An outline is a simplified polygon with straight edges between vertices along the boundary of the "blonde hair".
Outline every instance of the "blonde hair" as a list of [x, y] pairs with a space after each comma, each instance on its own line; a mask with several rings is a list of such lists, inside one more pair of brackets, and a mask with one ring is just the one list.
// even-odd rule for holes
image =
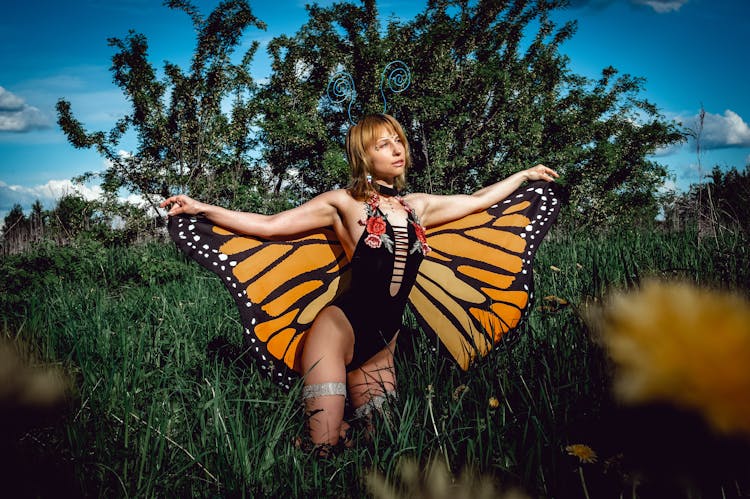
[[374, 190], [367, 180], [367, 176], [372, 174], [372, 165], [367, 149], [380, 138], [382, 129], [391, 134], [396, 134], [404, 145], [405, 151], [404, 173], [394, 178], [394, 187], [400, 191], [406, 184], [405, 174], [411, 163], [409, 145], [402, 127], [394, 117], [384, 114], [372, 114], [364, 117], [355, 125], [350, 128], [347, 134], [346, 143], [347, 158], [351, 169], [351, 182], [347, 189], [355, 199], [366, 199]]

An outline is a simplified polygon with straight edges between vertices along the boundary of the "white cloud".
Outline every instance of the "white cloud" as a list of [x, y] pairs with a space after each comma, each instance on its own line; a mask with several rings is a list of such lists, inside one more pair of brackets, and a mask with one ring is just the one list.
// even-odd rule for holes
[[[734, 111], [728, 109], [722, 114], [715, 114], [706, 112], [704, 117], [702, 130], [700, 134], [701, 147], [704, 149], [715, 149], [735, 147], [750, 147], [750, 126]], [[700, 127], [699, 118], [699, 114], [691, 117], [683, 118], [681, 120], [683, 124], [694, 131], [698, 131]]]
[[681, 151], [684, 145], [684, 142], [678, 142], [662, 147], [657, 148], [652, 155], [656, 157], [661, 157], [670, 156], [677, 153]]
[[678, 187], [677, 183], [674, 179], [668, 178], [656, 189], [659, 194], [667, 194], [674, 193], [678, 191]]
[[[658, 13], [666, 13], [679, 11], [678, 10], [690, 0], [629, 0], [632, 5], [641, 5], [649, 7]], [[589, 7], [595, 9], [601, 9], [605, 8], [619, 0], [571, 0], [569, 4], [573, 7]]]
[[0, 86], [0, 111], [17, 111], [22, 109], [24, 105], [24, 101], [19, 97], [8, 91], [4, 88]]
[[83, 184], [76, 184], [69, 180], [51, 180], [46, 183], [32, 187], [28, 187], [17, 185], [10, 185], [0, 180], [0, 210], [10, 210], [14, 204], [19, 204], [26, 209], [29, 209], [31, 205], [35, 200], [39, 200], [47, 209], [54, 207], [58, 199], [67, 194], [80, 194], [84, 199], [91, 200], [98, 198], [101, 194], [102, 190], [100, 186], [91, 186]]
[[682, 6], [688, 2], [688, 0], [630, 0], [636, 4], [645, 5], [652, 8], [655, 12], [660, 13], [664, 13], [675, 12], [679, 10]]
[[[674, 175], [674, 180], [675, 190], [678, 192], [685, 192], [689, 189], [691, 185], [698, 183], [708, 173], [705, 165], [702, 166], [693, 162], [688, 162], [684, 163], [672, 164], [669, 169]], [[664, 183], [669, 185], [669, 179]]]
[[21, 98], [0, 86], [0, 132], [26, 132], [35, 129], [48, 128], [50, 125], [48, 118], [37, 108], [29, 105]]
[[[21, 205], [26, 214], [30, 213], [32, 204], [38, 199], [45, 209], [51, 209], [55, 207], [59, 199], [66, 195], [77, 194], [90, 201], [97, 199], [104, 193], [100, 185], [91, 185], [75, 183], [69, 180], [51, 180], [46, 183], [31, 187], [10, 185], [0, 180], [0, 226], [3, 219], [16, 203]], [[118, 197], [118, 201], [146, 208], [150, 216], [165, 215], [165, 213], [157, 212], [147, 204], [146, 200], [140, 195], [129, 193], [124, 193]]]

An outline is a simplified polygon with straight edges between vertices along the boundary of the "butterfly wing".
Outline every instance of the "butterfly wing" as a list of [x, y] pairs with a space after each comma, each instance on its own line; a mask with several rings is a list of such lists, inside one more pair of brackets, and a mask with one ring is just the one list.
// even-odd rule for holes
[[332, 229], [322, 229], [299, 235], [289, 240], [276, 241], [236, 234], [214, 225], [202, 217], [178, 216], [170, 218], [168, 226], [170, 235], [180, 249], [198, 263], [218, 276], [232, 295], [239, 310], [248, 354], [254, 357], [260, 368], [280, 385], [288, 389], [300, 373], [299, 359], [305, 336], [317, 314], [348, 284], [347, 259], [343, 249]]
[[428, 245], [432, 248], [420, 266], [417, 278], [409, 297], [410, 307], [423, 331], [428, 335], [435, 336], [461, 367], [465, 370], [477, 356], [483, 356], [508, 332], [516, 327], [524, 315], [533, 296], [533, 282], [532, 267], [535, 252], [557, 216], [560, 206], [557, 184], [540, 181], [522, 187], [500, 203], [486, 210], [443, 225], [430, 228], [426, 232]]

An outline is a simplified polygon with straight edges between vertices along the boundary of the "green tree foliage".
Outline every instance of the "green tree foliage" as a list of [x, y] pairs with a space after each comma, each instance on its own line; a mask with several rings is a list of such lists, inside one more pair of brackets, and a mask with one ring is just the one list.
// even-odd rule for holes
[[718, 229], [740, 230], [746, 237], [750, 235], [750, 222], [746, 214], [750, 201], [750, 164], [739, 170], [735, 167], [721, 169], [717, 164], [708, 176], [707, 181], [691, 185], [688, 191], [675, 197], [665, 210], [665, 220], [668, 225], [675, 227], [681, 227], [698, 224], [701, 230], [714, 232]]
[[[186, 69], [165, 61], [162, 78], [148, 59], [148, 43], [144, 35], [131, 31], [124, 39], [111, 38], [108, 43], [116, 49], [111, 66], [115, 82], [133, 107], [131, 112], [119, 120], [109, 132], [87, 132], [75, 117], [68, 101], [61, 100], [57, 102], [58, 122], [71, 144], [78, 148], [95, 148], [108, 162], [109, 166], [102, 175], [104, 191], [112, 193], [124, 188], [142, 196], [154, 208], [160, 199], [178, 190], [187, 191], [207, 201], [228, 204], [241, 204], [260, 177], [250, 169], [250, 154], [256, 145], [251, 130], [257, 115], [255, 96], [257, 86], [250, 74], [250, 65], [259, 44], [255, 41], [236, 64], [230, 59], [240, 42], [243, 32], [250, 27], [265, 29], [265, 25], [254, 16], [246, 0], [224, 0], [204, 19], [188, 0], [167, 0], [166, 5], [189, 15], [197, 33], [196, 47], [190, 67]], [[130, 129], [137, 136], [138, 147], [131, 155], [119, 153], [121, 140]]]
[[22, 205], [16, 203], [5, 217], [0, 232], [0, 254], [6, 254], [23, 250], [36, 236], [40, 231], [40, 227], [35, 223], [34, 212], [28, 217], [24, 214]]
[[38, 198], [32, 205], [31, 213], [29, 219], [32, 228], [36, 229], [43, 228], [48, 222], [48, 215], [44, 209], [41, 202]]
[[7, 236], [10, 233], [15, 230], [19, 230], [27, 225], [28, 220], [23, 212], [21, 204], [14, 204], [9, 213], [5, 216], [2, 230], [3, 234]]
[[67, 194], [59, 199], [57, 205], [52, 214], [52, 222], [55, 227], [60, 230], [69, 237], [73, 237], [83, 232], [90, 230], [95, 222], [96, 210], [96, 203], [87, 200], [78, 194]]
[[[390, 60], [402, 60], [412, 68], [413, 82], [406, 94], [389, 94], [388, 111], [404, 124], [411, 143], [414, 162], [410, 177], [411, 189], [445, 193], [468, 192], [541, 161], [561, 171], [571, 200], [568, 220], [576, 227], [607, 226], [653, 219], [657, 211], [657, 189], [667, 175], [663, 166], [647, 158], [659, 147], [682, 139], [675, 124], [667, 121], [652, 104], [639, 96], [644, 81], [605, 67], [600, 78], [593, 81], [571, 73], [560, 46], [575, 33], [575, 22], [557, 26], [550, 16], [565, 1], [430, 0], [424, 12], [407, 22], [393, 19], [382, 25], [375, 0], [336, 3], [329, 7], [308, 6], [309, 19], [296, 34], [275, 37], [268, 46], [273, 72], [267, 84], [256, 85], [248, 68], [258, 46], [256, 41], [236, 65], [230, 59], [245, 29], [265, 26], [252, 15], [246, 0], [224, 0], [205, 20], [188, 0], [169, 0], [166, 5], [189, 14], [197, 31], [197, 43], [191, 67], [186, 70], [166, 62], [162, 79], [149, 61], [146, 37], [131, 31], [125, 39], [112, 38], [114, 80], [132, 104], [132, 112], [117, 122], [110, 132], [86, 132], [65, 100], [58, 101], [58, 121], [74, 147], [96, 148], [111, 164], [103, 175], [105, 191], [112, 193], [123, 187], [141, 195], [152, 204], [176, 190], [185, 190], [204, 200], [239, 208], [271, 211], [305, 199], [321, 191], [345, 185], [349, 177], [342, 147], [349, 120], [340, 106], [323, 97], [331, 75], [344, 68], [351, 73], [358, 95], [351, 108], [355, 119], [365, 113], [383, 111], [380, 89], [381, 71]], [[125, 157], [118, 146], [128, 130], [135, 132], [139, 148]]]
[[412, 68], [413, 82], [407, 93], [390, 96], [388, 110], [404, 124], [411, 143], [414, 162], [410, 177], [411, 189], [432, 192], [467, 192], [541, 161], [563, 172], [571, 200], [570, 221], [578, 227], [599, 226], [653, 218], [657, 211], [656, 190], [667, 175], [663, 166], [646, 158], [659, 147], [682, 139], [676, 125], [663, 119], [653, 104], [639, 97], [644, 81], [606, 67], [596, 82], [571, 73], [559, 46], [575, 32], [575, 22], [556, 27], [549, 14], [565, 2], [430, 0], [426, 10], [409, 23], [391, 19], [383, 30], [374, 0], [364, 0], [360, 5], [339, 2], [328, 8], [308, 6], [310, 20], [293, 36], [276, 37], [270, 44], [274, 73], [261, 94], [264, 117], [262, 133], [265, 158], [280, 183], [289, 173], [312, 192], [346, 184], [348, 174], [341, 155], [346, 126], [346, 112], [322, 96], [331, 75], [343, 67], [351, 73], [358, 93], [353, 114], [383, 110], [379, 88], [382, 68], [391, 60], [403, 60]]

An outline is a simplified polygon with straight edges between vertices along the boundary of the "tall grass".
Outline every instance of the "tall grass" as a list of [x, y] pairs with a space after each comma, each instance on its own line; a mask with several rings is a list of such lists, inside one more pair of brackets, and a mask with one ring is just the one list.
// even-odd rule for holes
[[[397, 361], [399, 396], [391, 422], [379, 420], [370, 439], [359, 433], [356, 446], [329, 460], [319, 460], [295, 448], [294, 439], [304, 431], [298, 386], [286, 395], [235, 357], [230, 346], [241, 341], [238, 314], [220, 281], [185, 259], [168, 243], [109, 249], [92, 244], [74, 248], [42, 248], [1, 262], [7, 291], [2, 298], [3, 334], [35, 345], [46, 359], [66, 365], [78, 391], [57, 423], [21, 438], [14, 449], [31, 465], [42, 461], [57, 472], [49, 475], [86, 496], [244, 495], [253, 496], [364, 496], [366, 472], [373, 469], [393, 477], [401, 457], [445, 460], [454, 474], [467, 467], [495, 477], [502, 486], [520, 486], [534, 496], [580, 497], [577, 462], [563, 452], [566, 445], [581, 441], [596, 444], [609, 429], [597, 425], [610, 404], [607, 361], [589, 335], [577, 310], [587, 301], [598, 301], [610, 287], [634, 286], [645, 275], [676, 277], [710, 285], [750, 289], [750, 252], [738, 237], [729, 235], [697, 244], [693, 233], [625, 233], [590, 239], [551, 237], [538, 252], [536, 266], [536, 302], [524, 326], [466, 373], [435, 353], [416, 335], [403, 339]], [[602, 479], [598, 490], [617, 495], [624, 490], [616, 480]], [[230, 348], [214, 349], [215, 338], [226, 338]], [[43, 492], [47, 484], [27, 484]], [[566, 300], [544, 300], [550, 295]]]

